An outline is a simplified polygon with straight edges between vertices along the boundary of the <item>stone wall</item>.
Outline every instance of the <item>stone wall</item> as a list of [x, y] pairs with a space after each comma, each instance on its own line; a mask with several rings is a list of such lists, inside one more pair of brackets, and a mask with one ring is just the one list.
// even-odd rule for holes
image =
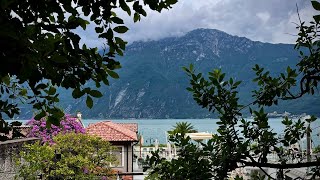
[[9, 180], [14, 179], [15, 173], [16, 171], [14, 157], [16, 155], [20, 152], [22, 148], [25, 143], [33, 143], [39, 140], [38, 138], [22, 138], [24, 139], [7, 140], [9, 141], [0, 142], [0, 180]]

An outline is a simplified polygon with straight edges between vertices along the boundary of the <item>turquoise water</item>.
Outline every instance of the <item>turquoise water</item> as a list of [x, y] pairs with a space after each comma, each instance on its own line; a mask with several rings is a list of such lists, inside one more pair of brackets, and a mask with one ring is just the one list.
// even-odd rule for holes
[[[217, 119], [131, 119], [127, 120], [112, 120], [113, 122], [132, 123], [138, 123], [138, 132], [142, 135], [144, 140], [144, 144], [150, 144], [156, 139], [161, 143], [166, 143], [166, 131], [170, 130], [178, 122], [182, 122], [184, 121], [192, 123], [195, 129], [200, 132], [204, 132], [215, 133], [218, 127], [216, 124]], [[281, 124], [282, 118], [270, 118], [269, 123], [274, 132], [279, 133], [283, 133], [285, 127]], [[312, 138], [315, 144], [320, 144], [319, 137], [316, 135], [320, 133], [320, 128], [318, 128], [320, 125], [320, 121], [318, 120], [312, 124], [312, 129], [314, 129], [312, 133]], [[102, 120], [85, 119], [87, 120], [83, 120], [84, 125], [87, 127], [90, 123], [94, 123], [102, 121]], [[24, 123], [27, 121], [20, 121]]]

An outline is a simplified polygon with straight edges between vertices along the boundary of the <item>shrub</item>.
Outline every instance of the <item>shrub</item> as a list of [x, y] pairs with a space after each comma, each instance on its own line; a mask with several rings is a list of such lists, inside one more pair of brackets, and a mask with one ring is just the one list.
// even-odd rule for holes
[[98, 177], [113, 177], [114, 173], [109, 166], [112, 164], [116, 164], [116, 157], [110, 153], [113, 149], [109, 142], [105, 141], [98, 137], [82, 134], [71, 132], [73, 133], [59, 134], [53, 138], [55, 143], [51, 145], [47, 143], [42, 145], [40, 142], [33, 144], [24, 146], [24, 150], [20, 152], [17, 162], [18, 169], [17, 178], [31, 179], [35, 179], [40, 175], [45, 179], [94, 179]]
[[41, 138], [41, 143], [45, 143], [54, 144], [53, 137], [61, 133], [73, 132], [78, 133], [85, 133], [85, 130], [81, 123], [77, 120], [78, 119], [70, 116], [71, 115], [66, 114], [63, 118], [60, 123], [60, 126], [56, 126], [52, 124], [48, 128], [46, 118], [43, 118], [39, 120], [36, 120], [33, 118], [27, 122], [27, 125], [33, 126], [31, 131], [28, 135], [28, 137], [37, 137]]

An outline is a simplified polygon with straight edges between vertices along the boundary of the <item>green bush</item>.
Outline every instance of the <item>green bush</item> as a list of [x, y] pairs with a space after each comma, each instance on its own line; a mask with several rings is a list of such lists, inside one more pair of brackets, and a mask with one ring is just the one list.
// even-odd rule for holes
[[83, 134], [68, 133], [66, 134], [58, 134], [54, 139], [55, 144], [51, 145], [47, 144], [42, 145], [38, 142], [34, 144], [24, 146], [24, 150], [21, 151], [17, 160], [18, 171], [17, 178], [20, 177], [26, 179], [36, 179], [40, 177], [47, 179], [51, 178], [60, 179], [91, 179], [99, 176], [113, 177], [113, 174], [109, 164], [116, 164], [116, 157], [110, 153], [113, 149], [109, 142], [105, 141], [100, 138]]

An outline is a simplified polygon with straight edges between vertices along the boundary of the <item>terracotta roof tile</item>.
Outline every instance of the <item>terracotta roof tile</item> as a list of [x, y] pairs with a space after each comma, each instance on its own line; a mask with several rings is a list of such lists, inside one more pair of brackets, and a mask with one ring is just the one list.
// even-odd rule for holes
[[132, 131], [137, 133], [138, 131], [138, 124], [136, 123], [115, 123], [117, 124], [131, 130]]
[[120, 123], [114, 123], [110, 121], [104, 121], [93, 124], [91, 124], [86, 128], [86, 132], [91, 135], [96, 135], [107, 141], [138, 141], [136, 132], [131, 130], [135, 130], [134, 128], [136, 125], [136, 130], [137, 128], [137, 123], [135, 126], [132, 123], [127, 126], [128, 125], [123, 125], [124, 123], [118, 124]]

